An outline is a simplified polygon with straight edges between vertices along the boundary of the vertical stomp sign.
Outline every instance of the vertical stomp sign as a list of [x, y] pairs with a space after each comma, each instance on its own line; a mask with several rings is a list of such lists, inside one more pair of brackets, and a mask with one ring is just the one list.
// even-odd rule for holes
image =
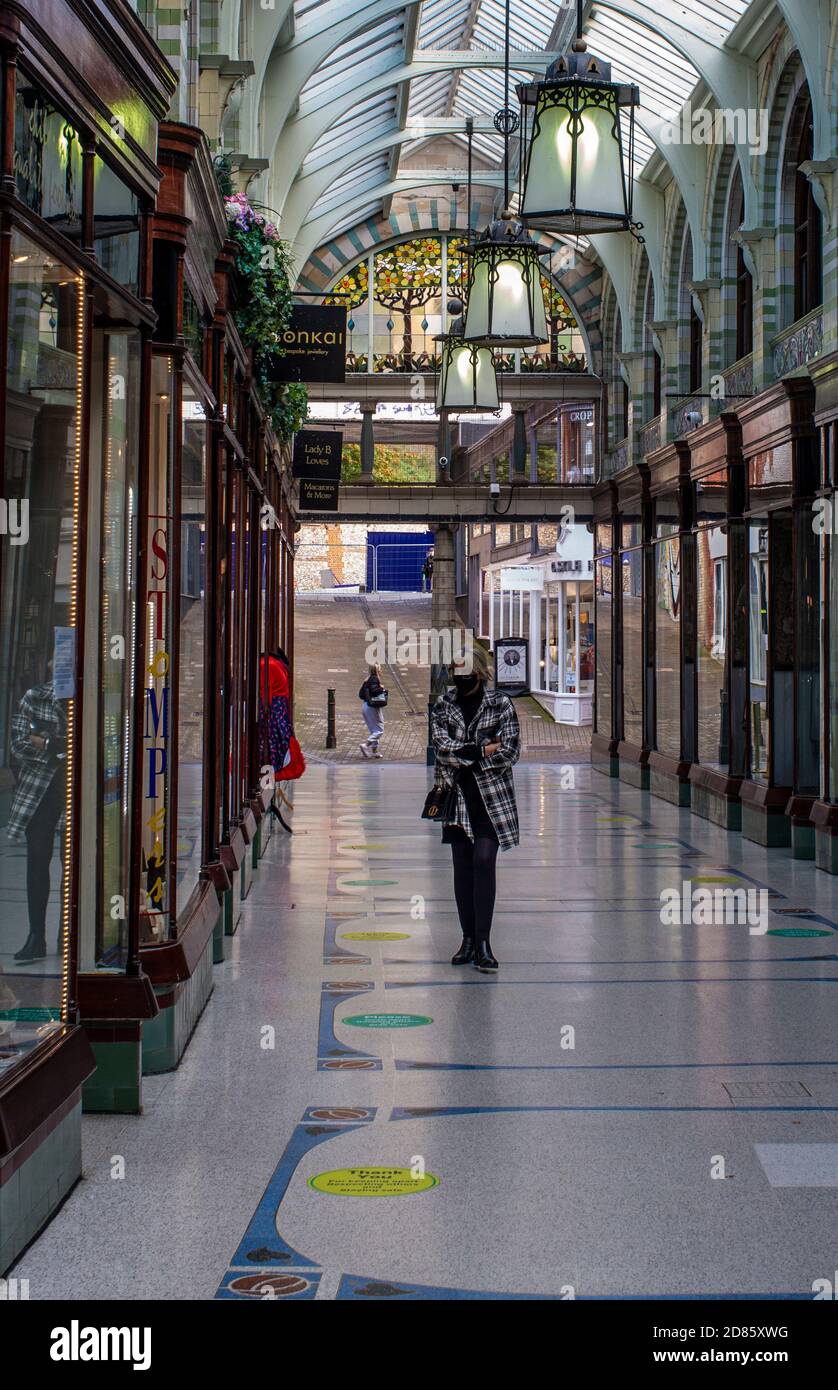
[[144, 701], [143, 869], [146, 900], [143, 909], [146, 929], [143, 934], [146, 940], [161, 940], [165, 935], [165, 915], [168, 907], [167, 844], [167, 794], [170, 725], [169, 714], [169, 694], [170, 654], [168, 649], [169, 605], [169, 516], [156, 514], [149, 517], [150, 537], [146, 600], [148, 621], [147, 662]]

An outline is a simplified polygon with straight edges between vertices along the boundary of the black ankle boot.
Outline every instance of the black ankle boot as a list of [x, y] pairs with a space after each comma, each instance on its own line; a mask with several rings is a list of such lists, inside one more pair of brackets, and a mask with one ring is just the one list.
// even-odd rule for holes
[[474, 964], [477, 970], [486, 973], [493, 973], [498, 970], [499, 964], [492, 951], [488, 940], [477, 941], [474, 956]]
[[15, 961], [22, 964], [30, 963], [47, 958], [45, 935], [38, 936], [30, 932], [25, 944], [14, 956]]
[[462, 965], [474, 962], [475, 950], [474, 942], [471, 938], [464, 936], [459, 950], [452, 956], [451, 963], [454, 965]]

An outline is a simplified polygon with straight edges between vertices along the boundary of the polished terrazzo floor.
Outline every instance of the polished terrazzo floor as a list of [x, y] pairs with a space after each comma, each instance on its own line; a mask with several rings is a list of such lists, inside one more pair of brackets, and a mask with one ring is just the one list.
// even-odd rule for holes
[[[418, 816], [428, 779], [422, 766], [313, 766], [295, 790], [294, 838], [273, 836], [208, 1006], [177, 1074], [146, 1080], [144, 1116], [85, 1118], [85, 1179], [14, 1272], [29, 1278], [31, 1298], [286, 1298], [369, 1299], [811, 1295], [814, 1281], [834, 1277], [838, 1200], [838, 902], [834, 880], [780, 851], [767, 851], [583, 767], [527, 766], [516, 769], [523, 847], [501, 856], [494, 946], [502, 965], [498, 979], [451, 967], [447, 959], [458, 942], [448, 852]], [[753, 936], [744, 925], [662, 925], [659, 893], [687, 882], [769, 889], [769, 933]], [[125, 1178], [113, 1178], [115, 1156], [125, 1158]]]

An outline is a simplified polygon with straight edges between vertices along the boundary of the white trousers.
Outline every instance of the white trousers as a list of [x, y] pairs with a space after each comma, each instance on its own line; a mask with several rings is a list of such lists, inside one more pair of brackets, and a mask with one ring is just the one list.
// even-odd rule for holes
[[383, 708], [372, 706], [364, 701], [362, 707], [363, 717], [369, 732], [368, 743], [377, 746], [383, 732], [384, 724]]

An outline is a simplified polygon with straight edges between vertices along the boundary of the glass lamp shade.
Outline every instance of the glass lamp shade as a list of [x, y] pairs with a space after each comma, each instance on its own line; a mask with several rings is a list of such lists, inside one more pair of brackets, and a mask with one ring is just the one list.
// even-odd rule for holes
[[464, 336], [467, 341], [485, 346], [521, 347], [534, 346], [549, 341], [541, 278], [540, 251], [536, 244], [522, 233], [521, 225], [502, 219], [490, 228], [486, 236], [470, 249], [470, 271]]
[[445, 336], [442, 340], [440, 372], [437, 388], [436, 409], [461, 411], [474, 410], [495, 411], [499, 409], [498, 385], [493, 355], [490, 348], [466, 342], [461, 337]]
[[[518, 87], [521, 103], [534, 106], [533, 124], [526, 161], [525, 180], [520, 215], [526, 224], [556, 233], [595, 234], [632, 228], [634, 108], [639, 100], [638, 88], [603, 80], [611, 74], [608, 65], [585, 53], [573, 53], [553, 64], [544, 81]], [[623, 111], [627, 115], [624, 148]]]

